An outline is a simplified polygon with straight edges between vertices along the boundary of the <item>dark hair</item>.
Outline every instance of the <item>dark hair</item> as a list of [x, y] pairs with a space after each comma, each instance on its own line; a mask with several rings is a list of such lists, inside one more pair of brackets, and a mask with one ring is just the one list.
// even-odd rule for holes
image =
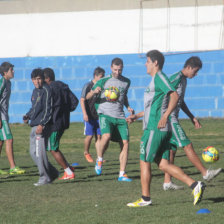
[[9, 69], [14, 67], [15, 66], [8, 62], [3, 62], [0, 67], [0, 73], [3, 77], [4, 75], [4, 73], [9, 71]]
[[31, 73], [31, 79], [35, 78], [39, 76], [43, 81], [44, 79], [44, 74], [43, 69], [39, 68], [34, 69]]
[[102, 74], [103, 74], [104, 77], [105, 71], [103, 68], [99, 67], [96, 68], [95, 69], [93, 75], [93, 77], [98, 76]]
[[111, 67], [113, 64], [118, 66], [121, 65], [123, 66], [123, 60], [120, 58], [114, 58], [111, 63]]
[[202, 62], [200, 58], [196, 56], [193, 56], [188, 59], [187, 60], [184, 65], [184, 69], [185, 68], [188, 66], [190, 66], [192, 68], [196, 68], [197, 66], [200, 70], [202, 67]]
[[53, 70], [54, 69], [49, 68], [45, 68], [44, 70], [43, 68], [44, 76], [45, 78], [49, 78], [51, 82], [52, 81], [55, 81], [55, 74]]
[[162, 70], [164, 63], [165, 59], [163, 54], [159, 51], [157, 50], [152, 50], [148, 52], [147, 51], [146, 57], [149, 57], [153, 63], [154, 62], [157, 61], [158, 63], [159, 69]]

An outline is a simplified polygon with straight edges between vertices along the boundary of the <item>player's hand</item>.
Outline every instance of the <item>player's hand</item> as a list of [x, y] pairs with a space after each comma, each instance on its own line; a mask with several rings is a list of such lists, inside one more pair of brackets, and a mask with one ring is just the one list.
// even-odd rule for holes
[[135, 114], [134, 108], [133, 110], [130, 106], [127, 108], [127, 109], [131, 115]]
[[101, 92], [101, 88], [99, 87], [95, 87], [97, 88], [93, 91], [95, 95], [96, 94], [97, 94]]
[[158, 124], [157, 128], [160, 129], [165, 127], [167, 123], [167, 117], [165, 117], [163, 116], [158, 123]]
[[126, 118], [127, 123], [130, 124], [137, 120], [137, 118], [135, 114], [133, 114], [129, 116]]
[[195, 129], [200, 129], [202, 127], [199, 121], [200, 120], [198, 120], [194, 117], [192, 120], [193, 123], [195, 127]]
[[38, 135], [42, 134], [44, 127], [45, 126], [39, 125], [38, 125], [36, 129], [36, 134]]
[[27, 124], [29, 120], [28, 116], [24, 115], [23, 117], [23, 121], [26, 125]]
[[88, 122], [89, 120], [87, 115], [83, 115], [83, 117], [84, 121]]

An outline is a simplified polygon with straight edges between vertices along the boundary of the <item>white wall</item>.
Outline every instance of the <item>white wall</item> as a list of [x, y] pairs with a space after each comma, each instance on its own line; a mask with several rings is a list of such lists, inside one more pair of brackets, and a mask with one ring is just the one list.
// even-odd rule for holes
[[40, 56], [57, 56], [80, 55], [115, 54], [145, 52], [151, 49], [158, 49], [162, 51], [179, 51], [200, 50], [219, 49], [223, 46], [222, 39], [222, 5], [214, 6], [201, 6], [197, 9], [193, 7], [157, 8], [139, 10], [141, 9], [124, 10], [68, 12], [18, 14], [4, 15], [0, 15], [0, 25], [1, 29], [0, 42], [0, 58], [11, 57]]

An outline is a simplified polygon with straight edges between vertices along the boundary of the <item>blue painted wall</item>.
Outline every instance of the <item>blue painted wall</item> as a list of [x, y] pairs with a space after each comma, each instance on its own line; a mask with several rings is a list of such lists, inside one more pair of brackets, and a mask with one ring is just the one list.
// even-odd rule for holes
[[[8, 61], [15, 65], [15, 77], [12, 81], [12, 93], [10, 101], [10, 107], [9, 111], [11, 123], [22, 123], [22, 117], [29, 109], [31, 105], [30, 100], [33, 87], [30, 77], [32, 69], [39, 67], [50, 67], [54, 69], [56, 74], [56, 78], [63, 81], [68, 84], [75, 94], [80, 98], [82, 86], [92, 78], [93, 71], [95, 67], [100, 66], [106, 70], [106, 74], [110, 74], [110, 66], [111, 60], [115, 57], [121, 57], [124, 61], [124, 69], [123, 74], [132, 80], [131, 86], [128, 94], [131, 107], [132, 106], [137, 113], [143, 109], [143, 91], [150, 81], [150, 76], [146, 74], [145, 63], [146, 58], [142, 57], [137, 54], [126, 54], [124, 55], [109, 55], [87, 56], [50, 57], [36, 57], [14, 58], [5, 58], [0, 59], [0, 63]], [[208, 52], [188, 53], [179, 53], [167, 54], [165, 64], [163, 71], [168, 75], [181, 70], [186, 59], [193, 55], [199, 56], [203, 62], [203, 68], [195, 78], [188, 81], [188, 86], [185, 99], [187, 104], [193, 113], [198, 117], [224, 117], [224, 51], [206, 51]], [[82, 115], [80, 105], [71, 115], [71, 121], [82, 121]], [[181, 112], [179, 117], [184, 118], [187, 117]]]

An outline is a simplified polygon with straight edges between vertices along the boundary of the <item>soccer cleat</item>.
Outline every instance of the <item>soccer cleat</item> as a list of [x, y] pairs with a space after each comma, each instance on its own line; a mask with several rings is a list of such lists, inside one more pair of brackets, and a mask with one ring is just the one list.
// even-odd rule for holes
[[127, 174], [122, 175], [124, 176], [118, 177], [118, 181], [121, 181], [130, 182], [133, 180], [130, 178], [128, 178]]
[[220, 173], [222, 170], [222, 168], [221, 168], [214, 170], [210, 169], [212, 170], [208, 169], [206, 175], [204, 176], [203, 177], [204, 180], [209, 181], [211, 180], [219, 174], [220, 174]]
[[102, 171], [102, 161], [98, 161], [98, 159], [97, 159], [95, 167], [95, 170], [97, 175], [101, 175]]
[[192, 193], [194, 196], [194, 200], [193, 204], [195, 205], [199, 203], [201, 201], [203, 194], [204, 191], [206, 186], [203, 182], [199, 181], [198, 181], [197, 185], [195, 187], [192, 192]]
[[136, 201], [137, 202], [128, 203], [127, 206], [130, 207], [140, 207], [152, 205], [152, 201], [151, 200], [149, 201], [144, 201], [142, 198]]
[[25, 172], [26, 171], [17, 166], [15, 166], [15, 167], [10, 169], [9, 172], [10, 175], [19, 174], [24, 174]]
[[94, 161], [92, 157], [91, 158], [91, 154], [87, 153], [89, 154], [84, 154], [84, 155], [86, 159], [89, 163], [93, 163]]
[[0, 175], [8, 175], [9, 173], [7, 171], [1, 170], [0, 171]]
[[68, 175], [65, 171], [64, 174], [61, 178], [58, 179], [61, 180], [71, 180], [75, 178], [75, 174], [73, 173], [70, 175]]
[[163, 183], [163, 189], [164, 191], [171, 190], [180, 190], [185, 188], [183, 186], [179, 186], [171, 182], [167, 183]]

